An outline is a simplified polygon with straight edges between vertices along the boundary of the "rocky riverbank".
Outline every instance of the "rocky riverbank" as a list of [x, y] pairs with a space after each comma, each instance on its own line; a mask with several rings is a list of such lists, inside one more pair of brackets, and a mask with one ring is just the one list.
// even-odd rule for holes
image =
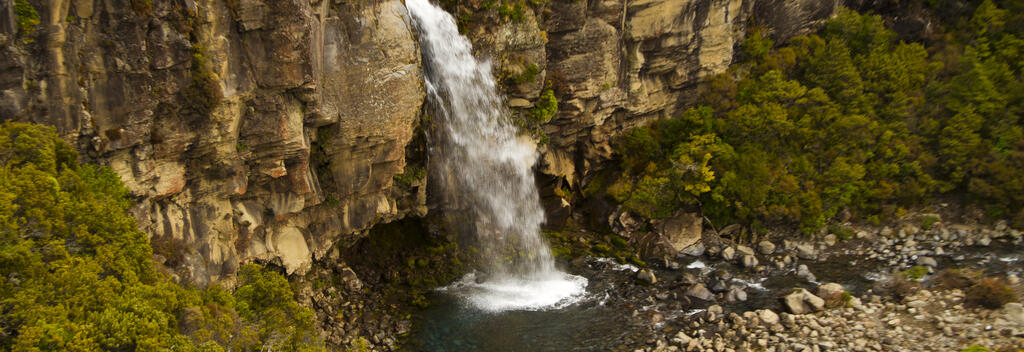
[[1021, 232], [1000, 223], [992, 225], [961, 223], [961, 219], [945, 221], [936, 213], [914, 213], [886, 226], [843, 224], [815, 240], [797, 241], [766, 236], [754, 243], [736, 241], [705, 232], [702, 240], [676, 255], [648, 261], [646, 269], [592, 257], [578, 258], [569, 263], [570, 270], [591, 278], [593, 291], [610, 288], [599, 304], [621, 308], [629, 323], [622, 328], [628, 331], [617, 351], [957, 351], [976, 344], [994, 350], [1012, 350], [1024, 345], [1024, 311], [1018, 303], [1024, 288], [1019, 277], [1024, 268]]

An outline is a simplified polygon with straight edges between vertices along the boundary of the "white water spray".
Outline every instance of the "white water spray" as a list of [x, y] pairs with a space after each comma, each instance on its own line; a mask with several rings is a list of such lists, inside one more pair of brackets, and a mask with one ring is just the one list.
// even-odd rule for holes
[[572, 302], [585, 292], [586, 279], [558, 271], [546, 242], [539, 233], [545, 215], [540, 204], [532, 170], [537, 158], [535, 146], [526, 139], [517, 138], [517, 130], [509, 121], [492, 76], [490, 62], [477, 60], [473, 55], [471, 43], [459, 33], [454, 19], [442, 9], [424, 0], [407, 0], [406, 4], [419, 32], [427, 90], [433, 106], [433, 124], [439, 128], [433, 154], [444, 191], [458, 195], [462, 207], [473, 226], [484, 256], [489, 260], [491, 275], [481, 284], [471, 276], [452, 286], [466, 295], [469, 302], [481, 309], [492, 311], [524, 309], [531, 310], [555, 308]]

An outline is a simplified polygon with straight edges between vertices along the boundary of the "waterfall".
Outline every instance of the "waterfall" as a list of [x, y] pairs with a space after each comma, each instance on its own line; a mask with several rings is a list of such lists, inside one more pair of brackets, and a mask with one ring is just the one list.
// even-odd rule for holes
[[489, 262], [489, 276], [481, 283], [468, 276], [458, 286], [472, 304], [482, 309], [493, 311], [517, 309], [545, 309], [565, 304], [585, 293], [586, 279], [557, 271], [549, 247], [539, 231], [544, 218], [532, 170], [537, 158], [536, 146], [528, 139], [517, 137], [518, 131], [510, 122], [492, 75], [490, 62], [478, 60], [473, 56], [471, 43], [459, 33], [455, 21], [447, 12], [425, 0], [407, 0], [406, 5], [419, 32], [427, 92], [432, 108], [432, 123], [435, 129], [431, 155], [441, 187], [458, 199], [460, 214], [466, 217], [476, 235], [482, 256]]

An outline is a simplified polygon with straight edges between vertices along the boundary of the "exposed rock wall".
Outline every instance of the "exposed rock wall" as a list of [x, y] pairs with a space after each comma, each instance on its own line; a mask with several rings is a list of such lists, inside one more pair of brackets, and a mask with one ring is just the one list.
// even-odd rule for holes
[[[313, 259], [322, 257], [337, 242], [352, 242], [362, 230], [413, 211], [423, 213], [424, 192], [413, 187], [393, 188], [393, 176], [406, 169], [406, 149], [418, 125], [424, 94], [418, 46], [404, 6], [400, 1], [218, 0], [30, 0], [42, 19], [32, 36], [19, 35], [12, 26], [2, 26], [0, 67], [0, 113], [2, 118], [53, 124], [67, 140], [76, 141], [83, 157], [111, 165], [131, 190], [138, 204], [132, 211], [158, 251], [167, 254], [166, 264], [184, 279], [200, 283], [231, 278], [241, 262], [256, 259], [279, 263], [291, 273], [307, 271]], [[4, 2], [3, 23], [15, 23], [11, 0]]]
[[[111, 165], [132, 191], [137, 203], [134, 214], [169, 267], [184, 279], [199, 283], [230, 279], [241, 262], [257, 260], [279, 263], [291, 273], [302, 273], [337, 244], [347, 247], [375, 224], [427, 213], [423, 161], [406, 151], [424, 149], [418, 135], [424, 93], [419, 50], [405, 7], [401, 1], [265, 0], [28, 0], [39, 11], [40, 23], [31, 35], [18, 34], [12, 0], [5, 0], [0, 15], [0, 117], [55, 125], [65, 138], [77, 144], [84, 158]], [[610, 140], [624, 129], [658, 118], [671, 117], [693, 100], [693, 86], [703, 78], [727, 69], [752, 17], [780, 38], [800, 33], [835, 11], [836, 0], [553, 0], [543, 5], [527, 7], [520, 19], [462, 23], [481, 56], [492, 56], [514, 112], [527, 115], [549, 80], [559, 99], [560, 114], [539, 126], [543, 135], [541, 172], [575, 188], [611, 156]], [[458, 15], [477, 10], [481, 4], [449, 4]], [[547, 203], [553, 212], [571, 205], [560, 197]]]

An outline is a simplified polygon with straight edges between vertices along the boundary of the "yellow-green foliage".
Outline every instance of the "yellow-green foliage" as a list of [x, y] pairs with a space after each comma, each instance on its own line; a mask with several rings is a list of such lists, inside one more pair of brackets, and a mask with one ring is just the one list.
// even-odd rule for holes
[[535, 123], [547, 123], [558, 111], [558, 102], [552, 89], [548, 88], [543, 91], [536, 102], [534, 107], [531, 111]]
[[923, 266], [914, 266], [901, 272], [901, 273], [906, 279], [915, 281], [919, 281], [925, 277], [928, 273], [928, 268]]
[[26, 0], [15, 0], [14, 5], [14, 10], [16, 17], [16, 23], [18, 34], [23, 40], [26, 43], [30, 43], [33, 41], [31, 37], [40, 22], [40, 18], [36, 9]]
[[[779, 48], [754, 28], [743, 43], [744, 59], [725, 73], [709, 80], [702, 89], [702, 105], [679, 116], [627, 132], [616, 147], [624, 174], [607, 192], [629, 209], [648, 217], [664, 217], [680, 206], [698, 204], [714, 223], [791, 224], [813, 234], [843, 208], [870, 216], [897, 216], [902, 207], [917, 204], [938, 195], [957, 191], [986, 206], [990, 215], [1016, 217], [1018, 225], [1024, 225], [1024, 131], [1020, 117], [1024, 99], [1021, 53], [1024, 49], [1021, 27], [1010, 22], [1023, 17], [984, 0], [967, 21], [949, 20], [950, 38], [932, 48], [896, 40], [896, 34], [886, 29], [880, 17], [843, 10], [817, 34], [795, 37]], [[969, 23], [963, 29], [954, 24]]]
[[[0, 350], [66, 351], [131, 350], [171, 350], [186, 351], [257, 350], [265, 346], [278, 350], [311, 350], [320, 346], [312, 334], [312, 313], [298, 308], [285, 279], [274, 272], [255, 277], [250, 266], [243, 269], [238, 297], [214, 287], [201, 291], [180, 287], [158, 272], [152, 260], [153, 253], [145, 235], [136, 228], [136, 222], [126, 213], [130, 205], [127, 189], [109, 168], [77, 163], [77, 154], [57, 136], [53, 128], [21, 123], [0, 124], [0, 321], [4, 321], [4, 333], [0, 335]], [[297, 329], [302, 329], [302, 339], [295, 339]], [[281, 306], [287, 306], [283, 313], [272, 313]]]

